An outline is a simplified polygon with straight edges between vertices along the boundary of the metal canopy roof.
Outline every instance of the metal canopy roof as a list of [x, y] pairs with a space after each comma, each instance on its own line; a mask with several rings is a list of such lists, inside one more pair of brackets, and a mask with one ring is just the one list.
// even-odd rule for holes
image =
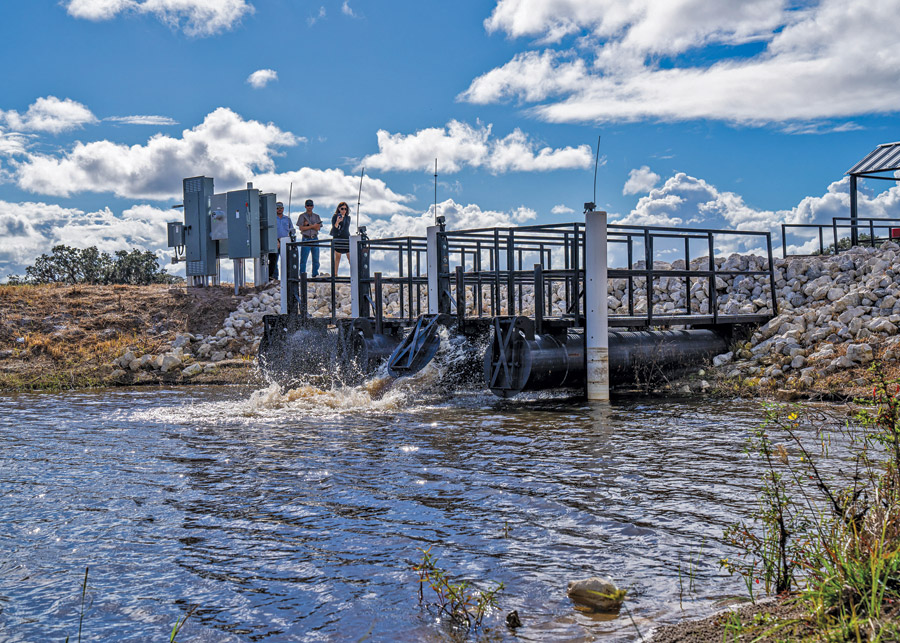
[[875, 173], [900, 170], [900, 142], [895, 142], [880, 145], [852, 168], [846, 174], [860, 176]]

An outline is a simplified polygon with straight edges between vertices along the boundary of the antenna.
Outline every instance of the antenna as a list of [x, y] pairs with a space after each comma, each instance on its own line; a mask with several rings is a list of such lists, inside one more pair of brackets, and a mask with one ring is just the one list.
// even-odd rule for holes
[[361, 171], [359, 189], [358, 195], [357, 210], [357, 233], [359, 230], [360, 203], [361, 201], [361, 190], [364, 172], [365, 172], [364, 166]]
[[585, 212], [592, 212], [596, 207], [596, 194], [597, 172], [599, 160], [599, 152], [600, 140], [601, 136], [598, 134], [597, 150], [596, 150], [594, 174], [593, 189], [593, 198], [592, 202], [584, 204]]
[[291, 213], [291, 208], [292, 188], [292, 182], [290, 183], [289, 194], [289, 206], [288, 211], [289, 209], [288, 217], [290, 221]]
[[437, 166], [438, 162], [436, 157], [435, 159], [434, 182], [434, 212], [435, 224], [437, 224], [437, 179], [438, 175], [437, 170]]

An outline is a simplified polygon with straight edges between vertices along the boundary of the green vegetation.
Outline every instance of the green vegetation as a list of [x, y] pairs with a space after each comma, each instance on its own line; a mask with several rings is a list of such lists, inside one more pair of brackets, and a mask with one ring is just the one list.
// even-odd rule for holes
[[[725, 537], [743, 553], [738, 559], [720, 561], [727, 570], [742, 575], [751, 597], [761, 589], [791, 597], [804, 616], [787, 620], [767, 617], [747, 622], [732, 617], [728, 624], [728, 640], [740, 639], [743, 634], [788, 640], [865, 641], [894, 641], [900, 639], [900, 418], [900, 385], [886, 380], [877, 368], [872, 399], [853, 415], [853, 420], [833, 433], [825, 428], [828, 419], [812, 411], [782, 407], [770, 409], [762, 427], [751, 437], [749, 453], [762, 459], [765, 471], [759, 505], [750, 522], [731, 526]], [[831, 457], [838, 437], [849, 451], [841, 454], [841, 467], [832, 473], [817, 462], [819, 458]], [[811, 448], [807, 431], [800, 428], [814, 428], [816, 446]]]
[[453, 625], [463, 626], [467, 629], [476, 629], [480, 627], [485, 616], [491, 608], [496, 608], [497, 594], [505, 587], [501, 581], [491, 590], [478, 590], [472, 587], [468, 581], [453, 582], [445, 571], [437, 565], [438, 559], [431, 554], [431, 548], [422, 549], [423, 559], [412, 568], [419, 576], [419, 604], [425, 601], [424, 588], [426, 584], [434, 591], [434, 601], [428, 605], [435, 608], [439, 615], [448, 617]]
[[170, 275], [160, 268], [156, 255], [148, 250], [133, 249], [129, 252], [122, 250], [116, 252], [114, 257], [105, 252], [101, 252], [94, 246], [82, 249], [74, 248], [62, 244], [54, 247], [50, 255], [44, 254], [37, 258], [32, 266], [27, 267], [25, 276], [10, 275], [8, 281], [10, 285], [59, 283], [66, 284], [118, 284], [145, 285], [159, 283], [180, 283], [181, 278]]

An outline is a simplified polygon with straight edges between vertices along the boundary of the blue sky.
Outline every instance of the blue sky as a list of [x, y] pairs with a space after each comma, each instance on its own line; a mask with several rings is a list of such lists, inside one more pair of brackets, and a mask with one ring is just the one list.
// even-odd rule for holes
[[[294, 205], [311, 195], [321, 215], [330, 214], [339, 200], [356, 203], [360, 167], [366, 166], [360, 214], [374, 236], [421, 234], [432, 216], [434, 159], [438, 158], [438, 206], [452, 227], [574, 221], [593, 192], [594, 145], [601, 136], [596, 200], [615, 220], [639, 223], [774, 230], [780, 222], [817, 222], [848, 214], [846, 170], [880, 143], [899, 140], [900, 67], [894, 58], [900, 27], [900, 0], [742, 0], [496, 0], [492, 2], [329, 0], [43, 0], [3, 3], [0, 38], [3, 66], [0, 99], [0, 279], [15, 274], [56, 243], [113, 250], [143, 246], [165, 254], [165, 221], [179, 218], [168, 206], [179, 202], [182, 177], [213, 175], [219, 192], [250, 182], [286, 200], [292, 183]], [[886, 181], [869, 181], [861, 198], [861, 216], [900, 216], [900, 192]]]

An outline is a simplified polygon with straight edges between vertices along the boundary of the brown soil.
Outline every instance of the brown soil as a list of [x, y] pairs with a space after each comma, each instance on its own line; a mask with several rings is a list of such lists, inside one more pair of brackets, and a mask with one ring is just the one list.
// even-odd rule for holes
[[[83, 387], [107, 384], [112, 360], [131, 350], [137, 354], [152, 353], [167, 345], [180, 331], [207, 335], [215, 332], [240, 302], [231, 289], [224, 287], [198, 288], [171, 287], [167, 285], [131, 286], [42, 285], [38, 286], [0, 286], [0, 389], [10, 390]], [[147, 374], [136, 383], [160, 381]], [[232, 379], [234, 373], [210, 378], [218, 381]]]

